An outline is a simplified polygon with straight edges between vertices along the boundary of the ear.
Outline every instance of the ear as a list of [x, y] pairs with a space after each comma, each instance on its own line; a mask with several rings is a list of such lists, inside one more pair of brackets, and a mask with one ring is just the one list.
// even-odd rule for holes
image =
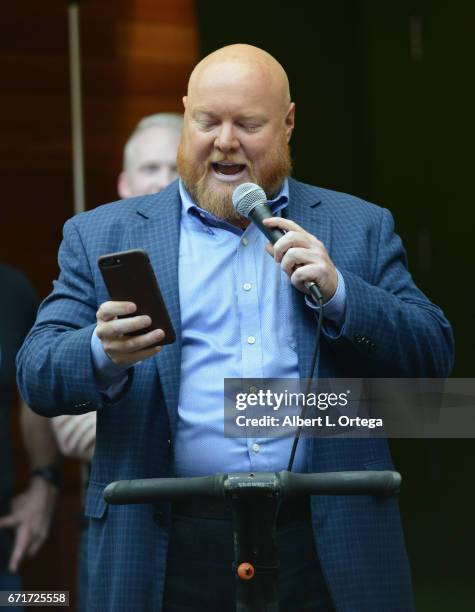
[[183, 96], [182, 100], [185, 111], [186, 110], [187, 102], [187, 96]]
[[123, 199], [127, 198], [132, 197], [132, 193], [130, 188], [127, 171], [123, 171], [118, 178], [117, 184], [117, 188], [119, 196]]
[[294, 128], [295, 122], [295, 103], [292, 102], [290, 105], [285, 118], [285, 126], [287, 138], [287, 142], [289, 142]]

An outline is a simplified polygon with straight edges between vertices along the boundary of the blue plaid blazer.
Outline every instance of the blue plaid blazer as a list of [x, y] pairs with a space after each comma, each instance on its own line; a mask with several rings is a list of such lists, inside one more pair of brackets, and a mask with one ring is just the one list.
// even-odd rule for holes
[[[90, 520], [89, 551], [90, 590], [88, 611], [160, 611], [165, 577], [170, 505], [106, 506], [101, 493], [109, 481], [170, 476], [180, 382], [181, 331], [178, 286], [178, 257], [181, 205], [176, 181], [161, 193], [109, 204], [72, 218], [66, 223], [59, 253], [60, 274], [18, 356], [18, 380], [25, 401], [39, 413], [48, 416], [97, 410], [97, 441], [85, 511]], [[431, 303], [416, 287], [407, 271], [405, 253], [388, 211], [353, 197], [290, 180], [290, 202], [284, 213], [322, 241], [345, 279], [347, 298], [346, 320], [339, 336], [322, 335], [319, 377], [432, 377], [447, 376], [452, 366], [453, 343], [451, 328], [440, 309]], [[312, 499], [312, 515], [318, 553], [336, 609], [340, 612], [407, 612], [413, 609], [410, 576], [396, 499], [377, 499], [371, 496], [325, 496]], [[106, 402], [95, 386], [90, 346], [97, 307], [109, 298], [96, 262], [100, 254], [133, 248], [144, 248], [149, 254], [177, 334], [177, 342], [131, 370], [124, 392], [113, 402]], [[393, 468], [386, 441], [379, 439], [337, 440], [316, 438], [308, 446], [308, 465], [312, 472]], [[308, 376], [315, 335], [315, 321], [299, 292], [295, 291], [295, 312], [300, 376]]]

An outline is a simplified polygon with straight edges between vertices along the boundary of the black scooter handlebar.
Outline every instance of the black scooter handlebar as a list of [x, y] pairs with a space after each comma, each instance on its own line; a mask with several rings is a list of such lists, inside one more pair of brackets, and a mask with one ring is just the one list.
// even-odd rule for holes
[[132, 504], [147, 503], [159, 501], [176, 501], [201, 497], [224, 498], [225, 492], [224, 486], [225, 474], [217, 474], [203, 477], [169, 478], [123, 480], [110, 483], [105, 489], [103, 494], [105, 501], [111, 504]]
[[354, 471], [318, 473], [296, 473], [285, 471], [275, 473], [223, 474], [201, 477], [145, 479], [116, 481], [106, 487], [103, 494], [106, 502], [110, 504], [131, 504], [186, 500], [206, 497], [215, 498], [224, 498], [229, 490], [228, 483], [229, 475], [233, 481], [240, 476], [239, 487], [249, 492], [266, 494], [271, 489], [278, 492], [285, 498], [301, 495], [391, 495], [398, 492], [401, 484], [401, 475], [394, 471], [366, 471]]
[[381, 495], [391, 495], [398, 492], [401, 484], [401, 475], [394, 471], [354, 471], [319, 473], [292, 473], [284, 471], [278, 473], [282, 488], [283, 497], [289, 497], [297, 495], [362, 495], [366, 494]]

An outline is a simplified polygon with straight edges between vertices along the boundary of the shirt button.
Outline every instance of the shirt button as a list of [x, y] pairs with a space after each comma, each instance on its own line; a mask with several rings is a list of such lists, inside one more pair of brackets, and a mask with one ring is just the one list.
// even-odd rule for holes
[[253, 336], [249, 336], [247, 339], [247, 343], [251, 345], [252, 345], [256, 342], [256, 338]]
[[248, 244], [248, 239], [246, 238], [242, 238], [241, 243], [243, 246], [247, 246]]
[[252, 284], [250, 283], [245, 283], [243, 284], [243, 288], [246, 292], [247, 291], [251, 290], [252, 286]]
[[254, 453], [259, 453], [260, 451], [260, 445], [258, 443], [254, 443], [251, 448]]

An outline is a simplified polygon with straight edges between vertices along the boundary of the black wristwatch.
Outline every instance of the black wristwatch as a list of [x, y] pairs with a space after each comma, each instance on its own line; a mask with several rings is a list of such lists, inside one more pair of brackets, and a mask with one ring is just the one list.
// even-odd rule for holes
[[39, 476], [51, 484], [58, 488], [60, 488], [62, 484], [62, 478], [60, 470], [54, 465], [44, 465], [46, 466], [36, 468], [30, 472], [30, 477]]

